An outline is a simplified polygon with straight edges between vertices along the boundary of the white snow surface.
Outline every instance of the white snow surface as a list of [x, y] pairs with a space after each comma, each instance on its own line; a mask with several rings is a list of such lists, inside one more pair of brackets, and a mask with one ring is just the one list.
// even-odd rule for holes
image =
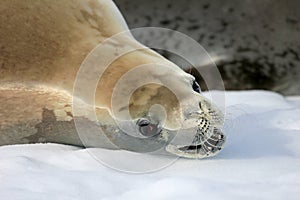
[[[227, 143], [223, 151], [215, 157], [201, 160], [185, 159], [181, 158], [163, 169], [150, 173], [134, 174], [117, 171], [100, 163], [90, 154], [88, 149], [82, 149], [70, 146], [55, 144], [16, 145], [0, 147], [0, 200], [44, 200], [57, 199], [67, 200], [134, 199], [207, 199], [211, 200], [216, 199], [264, 199], [281, 200], [300, 199], [300, 97], [291, 97], [285, 98], [278, 94], [265, 91], [244, 91], [242, 92], [226, 92], [226, 120], [224, 131], [227, 135]], [[122, 163], [127, 160], [122, 158], [124, 151], [97, 149], [101, 153]], [[162, 156], [156, 157], [161, 160], [168, 159]], [[137, 161], [136, 166], [145, 164]]]

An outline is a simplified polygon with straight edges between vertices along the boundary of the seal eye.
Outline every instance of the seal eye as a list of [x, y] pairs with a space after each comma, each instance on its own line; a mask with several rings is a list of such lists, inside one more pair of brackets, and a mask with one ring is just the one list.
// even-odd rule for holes
[[194, 80], [192, 86], [194, 91], [198, 93], [200, 93], [200, 87], [198, 83]]
[[151, 137], [156, 135], [160, 133], [161, 131], [161, 130], [156, 124], [152, 124], [146, 119], [141, 119], [137, 121], [137, 125], [139, 126], [139, 131], [143, 136], [147, 137]]

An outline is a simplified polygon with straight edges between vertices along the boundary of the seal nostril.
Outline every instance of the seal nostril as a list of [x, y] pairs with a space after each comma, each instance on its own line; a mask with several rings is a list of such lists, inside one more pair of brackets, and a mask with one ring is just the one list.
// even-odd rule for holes
[[198, 93], [200, 93], [200, 87], [198, 83], [194, 80], [192, 86], [194, 91]]

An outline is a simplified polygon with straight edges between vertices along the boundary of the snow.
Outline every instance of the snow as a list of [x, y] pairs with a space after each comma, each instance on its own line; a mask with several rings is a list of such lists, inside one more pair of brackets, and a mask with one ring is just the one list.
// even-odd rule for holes
[[[226, 92], [226, 116], [225, 131], [228, 137], [226, 146], [220, 154], [213, 158], [201, 160], [179, 159], [162, 169], [151, 173], [136, 174], [121, 172], [110, 168], [100, 163], [90, 153], [100, 153], [118, 161], [126, 167], [125, 151], [116, 151], [101, 149], [88, 150], [65, 145], [51, 144], [20, 145], [0, 147], [0, 199], [8, 199], [12, 200], [25, 199], [35, 200], [61, 199], [66, 200], [73, 199], [104, 199], [108, 200], [121, 199], [205, 199], [273, 199], [299, 199], [300, 193], [300, 97], [283, 97], [275, 93], [264, 91], [245, 91], [241, 92]], [[152, 157], [152, 162], [159, 162], [169, 158], [161, 156]], [[146, 164], [136, 161], [136, 167]]]

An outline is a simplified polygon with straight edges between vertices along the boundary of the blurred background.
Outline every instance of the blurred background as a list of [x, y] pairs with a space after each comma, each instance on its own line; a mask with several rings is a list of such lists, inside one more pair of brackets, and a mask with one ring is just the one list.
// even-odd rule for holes
[[[227, 90], [236, 90], [263, 89], [275, 91], [285, 95], [300, 95], [300, 0], [261, 0], [257, 1], [249, 0], [212, 0], [208, 1], [196, 0], [114, 0], [127, 21], [129, 28], [134, 28], [147, 26], [162, 27], [168, 28], [179, 31], [189, 36], [199, 42], [207, 51], [210, 54], [220, 71]], [[175, 55], [164, 51], [160, 51], [161, 54], [174, 62], [195, 76], [203, 89], [205, 85], [197, 71], [190, 66], [187, 62]], [[147, 45], [147, 34], [134, 35], [138, 40]], [[174, 45], [167, 42], [162, 45], [173, 45], [177, 48], [183, 48], [178, 40]], [[197, 67], [201, 67], [205, 63], [199, 63]], [[167, 41], [168, 37], [161, 41]]]

